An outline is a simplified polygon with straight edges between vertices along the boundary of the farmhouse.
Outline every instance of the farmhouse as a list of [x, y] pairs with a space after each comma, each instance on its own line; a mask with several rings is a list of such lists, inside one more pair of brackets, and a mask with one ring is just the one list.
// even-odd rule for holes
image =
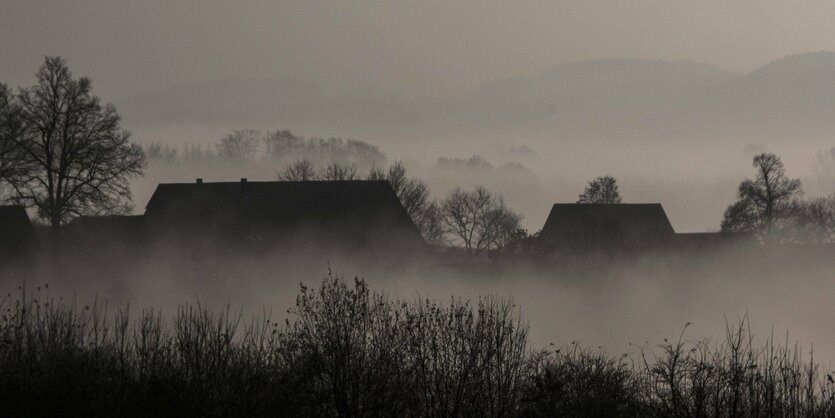
[[541, 244], [549, 248], [570, 251], [582, 251], [610, 249], [656, 248], [672, 244], [675, 238], [675, 232], [661, 204], [577, 204], [554, 204], [539, 237]]
[[23, 206], [0, 206], [0, 264], [6, 264], [11, 262], [24, 261], [35, 256], [39, 248], [39, 246], [35, 231]]
[[153, 238], [161, 237], [188, 245], [200, 245], [206, 243], [222, 243], [232, 248], [243, 248], [248, 251], [271, 250], [285, 246], [292, 249], [306, 247], [318, 249], [329, 248], [349, 248], [353, 250], [363, 250], [414, 252], [426, 247], [422, 237], [387, 181], [292, 181], [250, 182], [242, 178], [240, 182], [221, 182], [205, 183], [199, 178], [195, 183], [159, 184], [147, 205], [144, 220], [146, 233]]

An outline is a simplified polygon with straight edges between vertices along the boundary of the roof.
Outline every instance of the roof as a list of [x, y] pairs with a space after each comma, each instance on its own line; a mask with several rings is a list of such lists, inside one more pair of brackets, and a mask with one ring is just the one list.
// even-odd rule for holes
[[314, 227], [326, 228], [330, 232], [361, 234], [366, 238], [369, 234], [395, 231], [423, 244], [420, 234], [387, 181], [286, 181], [252, 182], [243, 180], [239, 182], [191, 183], [159, 184], [146, 207], [147, 221], [155, 226], [167, 222], [187, 223], [205, 230], [259, 231], [271, 228], [292, 228], [310, 230]]
[[547, 241], [578, 245], [625, 244], [652, 244], [673, 237], [675, 233], [661, 205], [657, 203], [647, 204], [554, 204], [539, 237]]
[[37, 249], [37, 240], [34, 229], [23, 206], [13, 205], [15, 206], [0, 206], [0, 257], [5, 256], [21, 255]]

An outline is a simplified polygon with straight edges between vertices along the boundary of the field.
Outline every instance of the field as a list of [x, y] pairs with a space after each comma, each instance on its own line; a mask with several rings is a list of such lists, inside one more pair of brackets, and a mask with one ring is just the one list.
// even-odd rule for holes
[[20, 288], [4, 300], [0, 320], [0, 407], [10, 415], [145, 416], [151, 414], [205, 416], [636, 416], [682, 417], [785, 416], [826, 417], [835, 414], [833, 376], [808, 352], [786, 338], [754, 339], [747, 317], [727, 324], [719, 339], [688, 339], [686, 323], [678, 337], [636, 346], [631, 354], [615, 355], [576, 342], [538, 347], [532, 343], [524, 310], [507, 299], [495, 296], [440, 301], [428, 298], [397, 299], [370, 288], [363, 279], [346, 280], [331, 272], [315, 287], [300, 286], [295, 303], [280, 320], [267, 311], [252, 316], [232, 308], [213, 310], [200, 303], [181, 305], [169, 315], [149, 308], [136, 312], [126, 307], [115, 308], [100, 300], [88, 305], [50, 295], [49, 287]]

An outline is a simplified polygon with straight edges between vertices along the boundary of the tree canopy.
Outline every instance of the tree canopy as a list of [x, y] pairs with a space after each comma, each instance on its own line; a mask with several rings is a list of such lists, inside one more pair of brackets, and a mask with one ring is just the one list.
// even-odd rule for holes
[[142, 174], [145, 162], [143, 149], [129, 140], [130, 134], [120, 126], [120, 116], [111, 104], [103, 104], [91, 92], [91, 81], [86, 77], [74, 79], [65, 60], [59, 57], [47, 57], [36, 74], [37, 84], [21, 90], [13, 96], [4, 85], [0, 94], [0, 147], [2, 153], [0, 166], [14, 168], [0, 172], [3, 181], [11, 187], [13, 200], [37, 209], [38, 214], [56, 230], [64, 223], [75, 216], [125, 213], [130, 211], [131, 197], [129, 179]]
[[745, 179], [738, 188], [737, 200], [726, 209], [721, 226], [722, 231], [729, 232], [752, 232], [757, 233], [766, 238], [774, 235], [779, 227], [781, 222], [792, 217], [795, 207], [794, 202], [802, 193], [800, 180], [789, 178], [785, 173], [784, 165], [778, 156], [768, 153], [762, 153], [754, 157], [752, 163], [756, 170], [756, 175], [754, 179]]
[[594, 203], [607, 204], [617, 204], [622, 203], [622, 199], [620, 195], [616, 179], [607, 175], [596, 178], [588, 183], [583, 193], [579, 195], [578, 203], [590, 204]]

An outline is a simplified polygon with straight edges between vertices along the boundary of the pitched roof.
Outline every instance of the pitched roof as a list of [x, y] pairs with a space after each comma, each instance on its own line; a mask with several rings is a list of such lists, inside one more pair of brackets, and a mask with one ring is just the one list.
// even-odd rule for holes
[[624, 244], [650, 244], [671, 238], [675, 233], [661, 205], [655, 204], [554, 204], [540, 235], [542, 240], [578, 245], [594, 245], [615, 243]]
[[372, 231], [378, 232], [396, 230], [422, 242], [420, 234], [387, 181], [285, 181], [253, 182], [243, 181], [237, 182], [159, 184], [146, 207], [147, 221], [158, 225], [160, 221], [171, 220], [201, 224], [206, 227], [216, 226], [240, 229], [242, 225], [251, 229], [280, 227], [285, 228], [300, 228], [306, 226], [325, 226], [334, 233], [346, 230], [367, 232]]
[[37, 248], [37, 240], [34, 229], [23, 206], [0, 206], [0, 256], [20, 255], [33, 251]]

